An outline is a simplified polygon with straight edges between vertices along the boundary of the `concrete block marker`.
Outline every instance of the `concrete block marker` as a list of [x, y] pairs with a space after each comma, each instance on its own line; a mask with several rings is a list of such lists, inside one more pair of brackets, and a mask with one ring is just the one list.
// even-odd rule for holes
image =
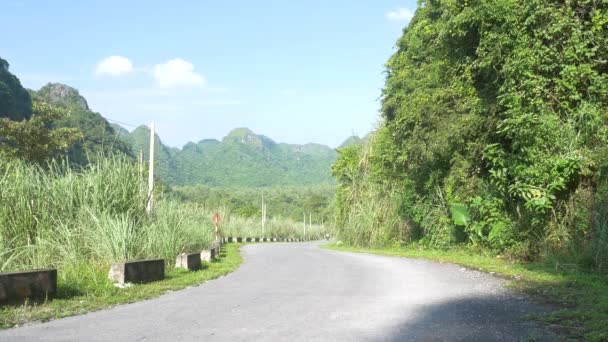
[[150, 259], [148, 260], [140, 260], [123, 262], [113, 263], [108, 274], [109, 279], [122, 284], [127, 283], [145, 283], [164, 279], [164, 259]]
[[212, 250], [210, 249], [205, 249], [207, 250], [202, 250], [200, 253], [200, 257], [201, 261], [204, 261], [209, 262], [213, 259], [212, 254]]
[[175, 268], [181, 268], [193, 271], [199, 270], [202, 268], [201, 259], [201, 253], [193, 253], [189, 254], [183, 253], [177, 256], [176, 261]]
[[217, 249], [218, 255], [220, 250], [221, 250], [221, 246], [219, 242], [213, 242], [211, 246], [212, 247]]
[[15, 272], [0, 273], [0, 304], [21, 302], [26, 298], [44, 298], [49, 297], [55, 294], [57, 290], [57, 269], [44, 269], [38, 270]]

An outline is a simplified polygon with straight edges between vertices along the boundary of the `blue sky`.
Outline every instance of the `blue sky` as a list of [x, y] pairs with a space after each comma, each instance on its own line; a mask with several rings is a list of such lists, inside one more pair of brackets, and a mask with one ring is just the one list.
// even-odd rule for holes
[[180, 147], [188, 141], [198, 141], [204, 138], [222, 138], [234, 127], [248, 127], [279, 142], [298, 143], [317, 142], [335, 147], [353, 132], [362, 135], [373, 129], [378, 117], [380, 91], [384, 83], [383, 65], [393, 52], [395, 43], [416, 8], [416, 1], [405, 0], [211, 1], [133, 1], [1, 0], [0, 5], [0, 23], [3, 33], [0, 56], [11, 64], [11, 69], [27, 88], [37, 89], [48, 82], [61, 82], [76, 87], [88, 101], [91, 108], [107, 118], [133, 124], [155, 123], [162, 140], [169, 145]]

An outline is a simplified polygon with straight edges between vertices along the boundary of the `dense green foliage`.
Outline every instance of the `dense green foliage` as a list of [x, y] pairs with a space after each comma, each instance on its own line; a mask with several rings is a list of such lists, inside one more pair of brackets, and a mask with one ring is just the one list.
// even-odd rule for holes
[[[202, 184], [214, 187], [249, 187], [292, 186], [334, 183], [329, 170], [337, 155], [336, 151], [324, 145], [314, 144], [300, 145], [277, 143], [267, 137], [256, 134], [245, 128], [239, 128], [232, 131], [220, 141], [212, 139], [201, 140], [197, 143], [188, 143], [182, 149], [170, 148], [162, 144], [156, 136], [157, 146], [156, 157], [159, 177], [172, 185], [193, 185]], [[125, 129], [119, 130], [120, 138], [129, 143], [135, 153], [143, 152], [146, 159], [148, 155], [149, 131], [146, 127], [142, 126], [129, 133]]]
[[367, 146], [344, 148], [333, 170], [338, 180], [338, 223], [341, 238], [355, 244], [376, 245], [415, 240], [435, 247], [463, 242], [522, 258], [533, 258], [546, 253], [567, 254], [570, 261], [582, 266], [608, 271], [608, 180], [605, 176], [608, 164], [607, 124], [608, 104], [608, 8], [607, 2], [587, 0], [556, 2], [539, 0], [521, 1], [510, 0], [470, 1], [433, 0], [421, 2], [414, 17], [397, 44], [398, 51], [387, 62], [386, 83], [382, 97], [382, 120], [378, 130]]
[[146, 257], [163, 257], [170, 261], [179, 253], [197, 250], [206, 246], [212, 238], [212, 230], [199, 224], [210, 215], [199, 206], [176, 204], [161, 198], [156, 201], [155, 215], [148, 217], [144, 211], [147, 201], [146, 180], [139, 167], [125, 156], [115, 157], [109, 156], [76, 172], [64, 164], [52, 163], [45, 168], [23, 162], [0, 160], [0, 256], [0, 270], [40, 268], [52, 266], [59, 267], [63, 273], [84, 263], [103, 266], [115, 261]]
[[81, 139], [81, 135], [79, 131], [73, 128], [51, 128], [52, 123], [66, 116], [66, 113], [58, 108], [50, 106], [44, 103], [34, 103], [33, 108], [34, 115], [31, 118], [19, 121], [10, 120], [6, 118], [0, 118], [0, 156], [9, 159], [21, 159], [40, 164], [67, 151], [77, 140]]
[[[170, 148], [163, 144], [157, 133], [155, 136], [155, 174], [166, 183], [171, 184], [176, 184], [181, 177], [177, 171], [173, 158], [174, 154], [179, 150]], [[145, 126], [140, 126], [130, 132], [115, 123], [112, 126], [117, 133], [120, 139], [128, 145], [136, 156], [143, 154], [144, 160], [148, 161], [149, 155], [150, 129]]]
[[[125, 155], [102, 157], [94, 164], [75, 170], [64, 163], [53, 162], [44, 167], [20, 161], [0, 160], [0, 271], [7, 270], [58, 267], [63, 276], [84, 264], [91, 268], [99, 267], [104, 270], [111, 262], [131, 259], [161, 257], [171, 263], [179, 253], [200, 251], [211, 242], [214, 232], [211, 215], [218, 210], [223, 217], [222, 228], [228, 231], [240, 233], [244, 236], [255, 235], [262, 226], [258, 219], [243, 219], [226, 208], [204, 206], [200, 204], [176, 201], [157, 193], [153, 215], [146, 215], [145, 210], [147, 199], [147, 176], [142, 168]], [[289, 219], [273, 218], [265, 232], [276, 237], [303, 236], [303, 227]], [[313, 226], [316, 235], [320, 235], [320, 227]], [[77, 284], [79, 279], [71, 279]]]
[[49, 83], [37, 91], [31, 91], [32, 97], [35, 101], [45, 102], [66, 109], [69, 115], [54, 121], [53, 126], [59, 128], [77, 128], [82, 134], [82, 136], [67, 153], [70, 163], [74, 165], [83, 166], [91, 162], [95, 164], [100, 156], [120, 153], [132, 156], [133, 154], [129, 145], [117, 137], [117, 134], [109, 123], [100, 114], [90, 110], [85, 99], [79, 94], [77, 90], [66, 85], [55, 83]]
[[359, 145], [364, 144], [364, 140], [359, 137], [355, 135], [353, 135], [349, 137], [337, 148], [343, 148], [355, 145]]
[[25, 88], [23, 88], [19, 80], [16, 76], [9, 72], [9, 63], [0, 57], [0, 118], [7, 118], [11, 120], [20, 120], [29, 118], [32, 113], [32, 101], [29, 94]]
[[366, 144], [369, 140], [373, 133], [374, 132], [370, 132], [362, 138], [361, 138], [357, 135], [353, 135], [347, 138], [342, 144], [338, 146], [338, 149], [358, 145], [362, 145]]
[[314, 223], [319, 224], [327, 224], [334, 221], [333, 199], [335, 188], [329, 185], [306, 186], [294, 187], [243, 188], [234, 187], [226, 188], [217, 188], [201, 185], [189, 187], [174, 187], [174, 193], [179, 199], [200, 204], [212, 208], [225, 208], [232, 213], [242, 217], [261, 219], [262, 198], [267, 206], [267, 218], [288, 218], [297, 222], [303, 221], [304, 213], [308, 222], [311, 216]]
[[[155, 167], [157, 177], [168, 185], [192, 186], [202, 184], [214, 187], [248, 187], [293, 186], [323, 184], [334, 184], [329, 170], [337, 155], [336, 151], [324, 145], [314, 144], [298, 145], [277, 143], [266, 136], [257, 135], [245, 127], [232, 130], [222, 141], [208, 139], [186, 144], [182, 149], [171, 148], [163, 144], [157, 134], [155, 138]], [[98, 113], [91, 111], [87, 102], [76, 89], [60, 83], [49, 83], [37, 91], [28, 91], [22, 87], [17, 77], [8, 71], [8, 63], [0, 58], [0, 118], [19, 120], [30, 117], [32, 112], [32, 100], [65, 109], [67, 114], [44, 122], [45, 127], [58, 129], [57, 134], [68, 131], [64, 128], [77, 129], [82, 135], [69, 149], [66, 154], [71, 165], [80, 167], [97, 162], [98, 157], [120, 153], [135, 157], [141, 153], [148, 160], [149, 132], [147, 127], [141, 126], [130, 132], [118, 125], [111, 124]], [[21, 150], [26, 149], [31, 144], [21, 144]]]

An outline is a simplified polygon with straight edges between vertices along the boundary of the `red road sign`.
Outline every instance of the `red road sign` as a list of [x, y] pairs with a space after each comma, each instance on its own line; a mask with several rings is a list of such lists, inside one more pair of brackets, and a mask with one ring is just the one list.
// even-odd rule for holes
[[220, 222], [221, 221], [221, 217], [220, 217], [219, 213], [215, 213], [212, 217], [212, 222], [214, 222], [216, 224]]

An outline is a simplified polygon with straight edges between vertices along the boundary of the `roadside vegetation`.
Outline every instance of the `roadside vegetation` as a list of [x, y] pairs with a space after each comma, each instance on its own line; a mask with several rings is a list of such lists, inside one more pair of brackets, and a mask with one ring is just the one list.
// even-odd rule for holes
[[306, 215], [307, 223], [311, 218], [314, 224], [322, 225], [332, 223], [334, 218], [333, 200], [335, 193], [335, 186], [321, 184], [313, 186], [276, 186], [260, 188], [248, 187], [212, 187], [204, 185], [173, 187], [172, 195], [181, 200], [201, 204], [207, 207], [222, 207], [229, 208], [232, 214], [247, 218], [260, 218], [262, 201], [267, 205], [267, 218], [283, 218], [290, 219], [296, 222], [303, 222], [303, 215]]
[[[81, 136], [77, 129], [55, 127], [52, 122], [68, 114], [62, 110], [43, 103], [34, 103], [33, 116], [17, 121], [0, 118], [0, 272], [50, 268], [58, 268], [58, 291], [56, 297], [20, 305], [5, 305], [0, 308], [0, 327], [6, 328], [30, 320], [44, 320], [77, 314], [114, 305], [157, 296], [169, 290], [177, 290], [229, 272], [235, 269], [241, 261], [237, 245], [230, 244], [221, 258], [198, 272], [186, 272], [174, 269], [175, 257], [181, 253], [195, 253], [208, 248], [214, 239], [215, 231], [211, 218], [215, 212], [221, 213], [220, 233], [248, 237], [252, 236], [261, 237], [261, 221], [252, 217], [244, 218], [232, 214], [226, 207], [212, 207], [173, 196], [170, 188], [159, 181], [155, 189], [153, 210], [148, 214], [145, 209], [148, 202], [147, 164], [135, 162], [129, 154], [111, 153], [91, 158], [85, 165], [71, 163], [64, 155]], [[108, 271], [112, 262], [162, 257], [165, 261], [167, 280], [124, 288], [116, 288], [108, 278]], [[270, 237], [303, 237], [303, 228], [291, 220], [272, 216], [263, 232]], [[322, 228], [313, 225], [308, 227], [308, 236], [320, 236]]]
[[175, 269], [166, 271], [165, 280], [123, 288], [116, 288], [107, 278], [107, 270], [92, 268], [88, 278], [84, 279], [90, 286], [86, 288], [77, 286], [63, 278], [59, 278], [59, 291], [56, 297], [52, 300], [41, 302], [27, 302], [23, 305], [0, 307], [0, 329], [11, 328], [32, 321], [44, 321], [81, 314], [122, 304], [153, 298], [168, 292], [180, 290], [190, 286], [196, 286], [208, 280], [214, 279], [231, 272], [238, 268], [242, 261], [239, 251], [241, 244], [228, 244], [223, 247], [219, 258], [208, 263], [203, 261], [203, 269], [195, 272]]
[[245, 218], [237, 216], [228, 216], [228, 220], [222, 222], [221, 232], [223, 236], [236, 237], [277, 237], [321, 239], [329, 230], [328, 226], [316, 224], [309, 225], [307, 217], [306, 229], [303, 222], [296, 222], [290, 219], [285, 219], [280, 217], [268, 218], [263, 229], [259, 218]]
[[421, 256], [460, 263], [488, 270], [503, 268], [501, 273], [521, 275], [526, 279], [515, 283], [542, 293], [547, 293], [564, 308], [551, 317], [577, 334], [591, 340], [608, 340], [608, 332], [602, 322], [607, 321], [608, 229], [608, 80], [608, 7], [605, 2], [589, 1], [550, 2], [541, 0], [522, 1], [500, 0], [457, 3], [439, 0], [423, 2], [397, 42], [397, 51], [386, 63], [386, 81], [381, 98], [381, 118], [374, 133], [366, 143], [342, 148], [332, 170], [338, 182], [336, 197], [336, 233], [338, 241], [349, 248], [370, 248], [410, 256]]
[[55, 267], [61, 270], [64, 277], [74, 276], [74, 283], [85, 277], [83, 273], [90, 272], [93, 264], [105, 270], [112, 262], [144, 258], [165, 258], [172, 262], [177, 254], [184, 252], [192, 252], [206, 248], [211, 242], [213, 236], [210, 221], [211, 211], [192, 205], [187, 205], [165, 200], [159, 192], [152, 215], [147, 215], [145, 211], [147, 200], [147, 185], [140, 167], [124, 156], [108, 156], [80, 170], [74, 170], [64, 163], [52, 162], [43, 166], [17, 160], [11, 161], [0, 160], [0, 252], [3, 256], [0, 271]]

